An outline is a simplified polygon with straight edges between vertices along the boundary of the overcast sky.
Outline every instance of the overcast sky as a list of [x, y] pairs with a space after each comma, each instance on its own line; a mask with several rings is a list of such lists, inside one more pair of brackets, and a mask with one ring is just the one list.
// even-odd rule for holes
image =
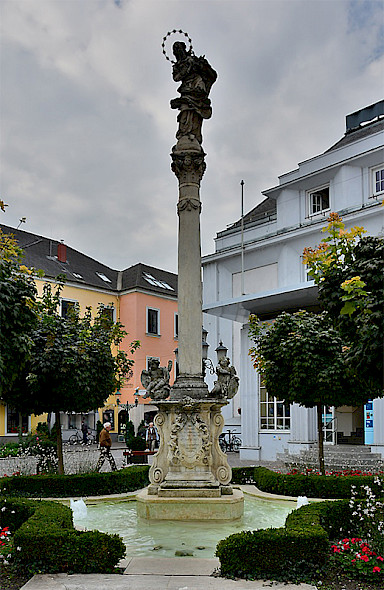
[[[344, 135], [346, 115], [383, 98], [383, 2], [377, 0], [0, 0], [1, 36], [1, 162], [1, 196], [9, 205], [0, 222], [16, 227], [21, 216], [28, 219], [21, 229], [64, 241], [71, 246], [118, 270], [139, 262], [177, 272], [177, 180], [170, 168], [170, 151], [175, 142], [177, 111], [171, 110], [168, 101], [178, 96], [169, 61], [162, 56], [162, 39], [171, 29], [182, 29], [192, 37], [194, 53], [205, 56], [219, 76], [211, 92], [213, 117], [202, 125], [207, 169], [202, 181], [202, 254], [213, 253], [215, 235], [240, 217], [241, 203], [240, 180], [245, 180], [245, 208], [246, 212], [263, 200], [262, 191], [278, 184], [278, 176], [296, 168], [298, 163], [323, 152]], [[168, 38], [167, 49], [170, 56], [172, 43], [181, 36]]]

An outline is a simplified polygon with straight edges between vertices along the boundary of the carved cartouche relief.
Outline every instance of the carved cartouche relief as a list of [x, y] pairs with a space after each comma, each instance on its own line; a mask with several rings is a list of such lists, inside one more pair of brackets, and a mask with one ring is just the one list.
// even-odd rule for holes
[[169, 463], [175, 465], [181, 465], [189, 470], [199, 465], [209, 466], [211, 463], [211, 445], [208, 427], [201, 418], [198, 413], [179, 413], [170, 431], [168, 457]]

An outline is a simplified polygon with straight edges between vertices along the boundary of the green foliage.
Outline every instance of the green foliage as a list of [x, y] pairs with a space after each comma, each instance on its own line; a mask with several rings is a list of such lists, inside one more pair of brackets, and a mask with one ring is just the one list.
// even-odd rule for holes
[[383, 342], [382, 335], [384, 331], [383, 286], [384, 264], [384, 238], [368, 236], [362, 237], [364, 230], [358, 226], [347, 232], [341, 218], [334, 213], [330, 216], [328, 225], [322, 230], [327, 236], [316, 250], [309, 248], [304, 250], [303, 262], [308, 265], [309, 273], [319, 287], [319, 299], [322, 306], [329, 314], [346, 345], [346, 362], [351, 373], [353, 367], [355, 376], [371, 393], [371, 397], [381, 396], [383, 391]]
[[19, 455], [38, 457], [37, 473], [54, 473], [57, 471], [58, 461], [56, 445], [52, 440], [52, 436], [47, 426], [39, 423], [40, 429], [36, 431], [36, 434], [29, 433], [24, 437], [20, 439], [19, 448]]
[[0, 458], [12, 457], [16, 457], [18, 455], [19, 449], [19, 445], [20, 444], [11, 442], [12, 443], [8, 443], [0, 445]]
[[346, 353], [344, 343], [339, 333], [334, 327], [327, 313], [315, 314], [305, 311], [292, 314], [285, 312], [278, 316], [266, 332], [261, 331], [257, 317], [253, 315], [250, 319], [250, 337], [256, 345], [249, 350], [256, 367], [263, 374], [268, 393], [287, 403], [298, 403], [306, 407], [313, 407], [317, 404], [336, 406], [366, 403], [370, 393], [359, 386], [361, 382], [354, 380], [355, 372], [346, 363]]
[[329, 564], [329, 554], [330, 542], [351, 535], [355, 537], [359, 524], [353, 517], [353, 512], [348, 500], [333, 501], [314, 503], [293, 511], [287, 517], [284, 528], [242, 532], [230, 536], [219, 542], [215, 553], [220, 558], [221, 573], [225, 576], [247, 578], [264, 578], [295, 582], [314, 580], [315, 575]]
[[146, 487], [149, 482], [148, 476], [149, 466], [134, 466], [114, 472], [96, 473], [72, 475], [46, 475], [6, 477], [0, 478], [0, 489], [3, 496], [10, 497], [29, 497], [33, 498], [54, 497], [83, 497], [93, 495], [105, 495], [131, 492]]
[[251, 483], [255, 484], [257, 488], [265, 492], [287, 496], [295, 497], [304, 495], [310, 498], [335, 499], [347, 499], [351, 498], [351, 491], [354, 485], [357, 491], [369, 486], [373, 491], [379, 497], [383, 494], [379, 484], [375, 483], [375, 476], [334, 476], [286, 474], [277, 473], [264, 467], [259, 467], [232, 468], [232, 483], [242, 484]]
[[57, 439], [57, 427], [56, 422], [53, 426], [52, 429], [49, 429], [48, 423], [44, 422], [39, 422], [37, 426], [36, 427], [36, 435], [40, 437], [40, 439], [46, 440], [51, 442], [51, 443], [55, 444]]
[[[64, 411], [87, 412], [103, 405], [106, 400], [131, 374], [133, 363], [126, 352], [118, 349], [119, 345], [126, 334], [120, 323], [115, 323], [103, 313], [103, 307], [99, 308], [97, 316], [92, 319], [91, 308], [86, 309], [84, 317], [80, 317], [79, 308], [74, 306], [66, 318], [58, 314], [61, 284], [54, 293], [50, 284], [45, 284], [39, 322], [32, 335], [32, 348], [27, 372], [21, 376], [17, 387], [12, 392], [11, 400], [15, 407], [38, 415], [44, 412], [60, 412]], [[139, 346], [139, 342], [132, 342], [130, 346], [131, 353]], [[113, 354], [111, 348], [113, 344], [118, 350], [117, 354]]]
[[135, 436], [130, 439], [130, 443], [131, 444], [127, 445], [130, 450], [135, 451], [144, 451], [147, 447], [146, 442], [143, 438], [139, 436]]
[[77, 531], [73, 528], [72, 513], [71, 509], [56, 502], [0, 499], [0, 505], [6, 510], [0, 514], [2, 519], [8, 518], [9, 525], [14, 538], [14, 544], [21, 549], [16, 558], [18, 568], [25, 567], [32, 572], [49, 572], [104, 573], [111, 572], [125, 553], [125, 547], [121, 538], [117, 535], [110, 535], [96, 531], [83, 532]]
[[98, 419], [96, 426], [96, 441], [99, 442], [99, 438], [100, 434], [104, 427], [102, 422], [99, 420]]
[[291, 519], [287, 518], [284, 528], [249, 531], [234, 534], [219, 542], [216, 549], [216, 554], [220, 560], [220, 566], [222, 575], [234, 577], [251, 578], [283, 579], [289, 581], [296, 581], [307, 578], [310, 574], [324, 566], [327, 562], [329, 545], [327, 532], [324, 528], [325, 521], [322, 517], [322, 503], [303, 507], [293, 512], [295, 518]]
[[37, 320], [35, 305], [36, 301], [36, 287], [30, 271], [21, 264], [23, 254], [21, 249], [17, 247], [15, 239], [10, 235], [4, 234], [0, 229], [0, 367], [0, 399], [9, 394], [17, 377], [30, 357], [33, 330], [36, 326]]
[[128, 448], [131, 448], [132, 441], [135, 436], [135, 431], [133, 422], [129, 419], [126, 424], [125, 439], [126, 444]]

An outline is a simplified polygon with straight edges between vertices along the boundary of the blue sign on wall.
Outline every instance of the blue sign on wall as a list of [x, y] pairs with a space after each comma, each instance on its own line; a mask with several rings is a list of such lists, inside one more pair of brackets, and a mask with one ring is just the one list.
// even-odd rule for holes
[[374, 418], [373, 403], [370, 399], [366, 405], [365, 403], [364, 412], [364, 434], [365, 432], [364, 440], [365, 444], [373, 444], [374, 440]]

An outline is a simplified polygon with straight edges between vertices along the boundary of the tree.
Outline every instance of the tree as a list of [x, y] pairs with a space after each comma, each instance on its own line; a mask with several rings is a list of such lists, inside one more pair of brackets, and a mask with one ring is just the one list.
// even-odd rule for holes
[[316, 249], [308, 248], [304, 250], [303, 262], [307, 264], [309, 273], [319, 287], [319, 299], [324, 312], [318, 315], [302, 311], [295, 314], [282, 313], [268, 331], [263, 331], [256, 316], [250, 317], [250, 336], [256, 345], [249, 350], [255, 366], [264, 375], [268, 392], [289, 403], [295, 402], [307, 407], [317, 407], [320, 469], [324, 473], [322, 414], [322, 406], [361, 405], [370, 398], [383, 396], [383, 336], [384, 331], [383, 302], [384, 240], [376, 237], [363, 237], [365, 230], [359, 226], [347, 231], [339, 215], [333, 212], [328, 219], [328, 224], [322, 231], [327, 235]]
[[[14, 407], [38, 415], [45, 412], [55, 412], [57, 428], [57, 449], [59, 461], [59, 473], [64, 473], [60, 421], [60, 412], [71, 411], [84, 413], [102, 406], [110, 395], [116, 391], [131, 374], [134, 361], [128, 357], [128, 353], [118, 348], [126, 334], [121, 323], [115, 323], [103, 311], [103, 307], [99, 307], [96, 317], [92, 318], [91, 308], [87, 308], [84, 317], [80, 317], [79, 306], [72, 307], [66, 318], [59, 315], [58, 308], [62, 283], [53, 291], [50, 284], [45, 284], [43, 293], [38, 322], [32, 333], [32, 343], [31, 352], [26, 369], [20, 376], [8, 398]], [[139, 341], [133, 341], [129, 346], [129, 351], [132, 355], [139, 346]]]
[[324, 459], [322, 419], [323, 406], [359, 405], [366, 402], [369, 396], [365, 388], [360, 388], [360, 382], [354, 379], [346, 370], [346, 347], [340, 335], [334, 327], [328, 312], [314, 314], [306, 311], [300, 311], [293, 314], [284, 312], [276, 318], [266, 331], [255, 315], [250, 315], [250, 337], [255, 345], [249, 350], [255, 367], [264, 376], [267, 392], [288, 404], [297, 403], [308, 408], [317, 407], [317, 414], [320, 472], [325, 475]]
[[383, 300], [384, 252], [384, 242], [382, 238], [369, 236], [363, 237], [365, 230], [359, 226], [347, 231], [341, 217], [332, 212], [328, 220], [328, 224], [322, 231], [327, 235], [316, 249], [305, 248], [303, 259], [309, 270], [309, 274], [315, 281], [319, 288], [319, 300], [323, 309], [327, 310], [336, 328], [348, 345], [346, 360], [349, 372], [354, 371], [356, 379], [361, 381], [371, 393], [371, 397], [380, 397], [383, 392], [383, 357], [384, 309]]
[[[32, 277], [32, 272], [22, 264], [23, 251], [19, 248], [13, 236], [6, 234], [0, 230], [0, 366], [0, 399], [11, 390], [17, 376], [29, 360], [31, 345], [31, 334], [37, 323], [36, 306], [36, 290], [35, 283]], [[0, 207], [3, 211], [6, 205], [0, 200]]]

